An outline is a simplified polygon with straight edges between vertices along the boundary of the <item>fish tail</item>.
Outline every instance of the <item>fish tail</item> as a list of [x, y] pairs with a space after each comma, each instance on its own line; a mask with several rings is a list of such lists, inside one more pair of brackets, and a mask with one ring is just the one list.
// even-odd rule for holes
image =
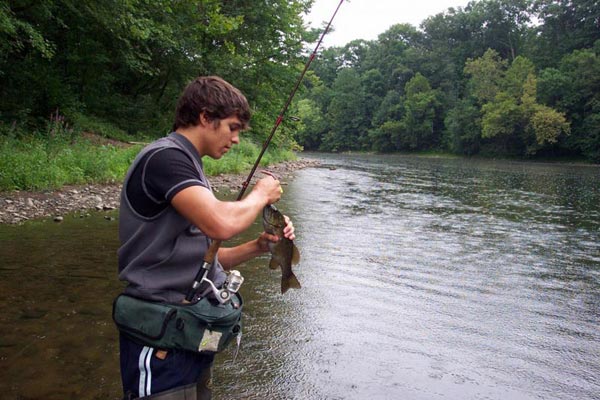
[[283, 277], [282, 275], [281, 288], [281, 294], [285, 293], [288, 289], [292, 288], [296, 289], [300, 289], [301, 287], [300, 283], [297, 278], [292, 272], [288, 277]]

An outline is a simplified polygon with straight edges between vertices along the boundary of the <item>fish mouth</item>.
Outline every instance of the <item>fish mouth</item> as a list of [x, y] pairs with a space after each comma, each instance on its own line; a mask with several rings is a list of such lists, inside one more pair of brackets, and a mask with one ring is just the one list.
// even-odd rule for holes
[[277, 208], [273, 205], [271, 204], [266, 206], [265, 206], [263, 210], [263, 222], [265, 226], [269, 225], [268, 226], [274, 229], [281, 228], [281, 225], [278, 220], [277, 215], [279, 212]]
[[263, 220], [268, 221], [272, 221], [274, 218], [275, 213], [279, 211], [277, 209], [274, 205], [271, 204], [267, 205], [263, 208]]
[[263, 213], [268, 212], [274, 212], [272, 213], [278, 212], [278, 210], [276, 206], [272, 204], [269, 204], [265, 206], [263, 210]]

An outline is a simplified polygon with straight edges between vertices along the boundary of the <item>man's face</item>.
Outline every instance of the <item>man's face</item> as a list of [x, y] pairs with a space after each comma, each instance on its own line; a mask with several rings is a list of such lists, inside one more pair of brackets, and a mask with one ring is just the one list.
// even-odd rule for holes
[[239, 135], [242, 129], [243, 125], [237, 116], [233, 116], [221, 120], [209, 123], [209, 132], [210, 144], [206, 154], [212, 158], [219, 159], [230, 150], [234, 144], [239, 144]]

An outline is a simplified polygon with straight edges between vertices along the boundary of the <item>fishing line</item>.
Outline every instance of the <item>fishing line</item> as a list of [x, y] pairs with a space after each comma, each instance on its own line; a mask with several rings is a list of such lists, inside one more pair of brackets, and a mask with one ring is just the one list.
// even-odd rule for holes
[[[259, 165], [262, 158], [279, 126], [283, 120], [284, 116], [292, 101], [310, 65], [315, 57], [324, 37], [328, 32], [335, 17], [344, 0], [340, 0], [325, 29], [321, 35], [314, 49], [309, 57], [288, 98], [280, 112], [270, 133], [265, 141], [259, 154], [247, 178], [243, 183], [237, 198], [237, 201], [241, 200], [247, 188]], [[213, 240], [205, 255], [204, 261], [194, 280], [193, 284], [186, 296], [186, 300], [190, 302], [193, 300], [194, 296], [202, 281], [207, 275], [214, 261], [222, 240]]]

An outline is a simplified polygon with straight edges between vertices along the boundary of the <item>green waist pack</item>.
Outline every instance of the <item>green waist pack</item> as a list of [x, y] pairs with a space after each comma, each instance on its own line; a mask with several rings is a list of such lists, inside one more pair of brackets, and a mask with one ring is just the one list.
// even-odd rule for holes
[[224, 350], [233, 338], [241, 333], [242, 297], [236, 292], [227, 304], [214, 304], [205, 297], [195, 303], [185, 304], [177, 304], [144, 300], [124, 294], [118, 295], [113, 304], [113, 319], [119, 330], [132, 338], [152, 347], [164, 349], [181, 349], [196, 352], [211, 352], [215, 353]]

